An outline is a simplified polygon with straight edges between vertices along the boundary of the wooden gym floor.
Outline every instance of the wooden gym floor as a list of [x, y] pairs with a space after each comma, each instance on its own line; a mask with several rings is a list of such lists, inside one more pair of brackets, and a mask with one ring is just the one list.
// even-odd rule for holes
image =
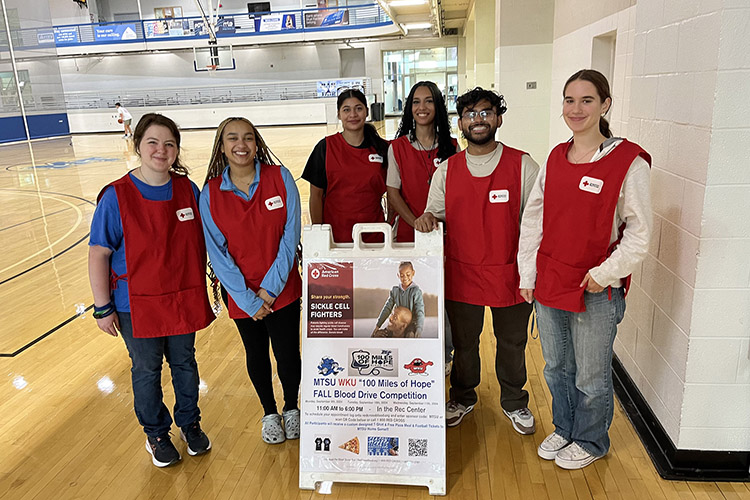
[[[214, 445], [211, 452], [199, 458], [189, 457], [178, 437], [174, 442], [183, 453], [183, 462], [167, 469], [154, 468], [144, 448], [144, 436], [133, 413], [128, 354], [121, 340], [98, 331], [89, 311], [79, 318], [75, 308], [92, 305], [86, 265], [89, 226], [99, 188], [139, 165], [129, 143], [116, 135], [92, 135], [35, 142], [31, 151], [26, 144], [0, 146], [0, 313], [0, 499], [19, 499], [253, 498], [264, 499], [319, 498], [350, 499], [430, 498], [426, 488], [334, 483], [331, 497], [298, 489], [298, 440], [270, 447], [260, 440], [261, 409], [244, 367], [244, 352], [237, 332], [225, 313], [197, 337], [197, 355], [201, 377], [202, 422]], [[551, 430], [550, 397], [543, 378], [543, 361], [538, 339], [530, 339], [528, 353], [529, 389], [538, 429], [534, 436], [520, 437], [501, 413], [492, 360], [493, 340], [488, 322], [482, 341], [483, 371], [479, 406], [459, 427], [447, 430], [448, 497], [458, 499], [748, 499], [750, 490], [744, 483], [672, 482], [661, 480], [618, 404], [612, 428], [612, 449], [608, 457], [581, 471], [564, 471], [536, 456], [536, 447]], [[261, 128], [261, 133], [273, 150], [298, 178], [315, 143], [334, 128], [323, 126]], [[183, 154], [194, 181], [201, 187], [213, 139], [213, 131], [196, 131], [183, 134]], [[394, 137], [395, 121], [384, 122], [385, 137]], [[307, 182], [298, 182], [305, 210], [308, 196]], [[173, 399], [165, 372], [166, 401], [171, 407]]]

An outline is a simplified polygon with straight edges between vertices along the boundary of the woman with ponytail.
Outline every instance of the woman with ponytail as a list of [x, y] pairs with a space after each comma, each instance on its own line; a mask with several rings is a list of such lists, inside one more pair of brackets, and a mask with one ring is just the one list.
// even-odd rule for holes
[[[218, 126], [205, 184], [199, 199], [207, 249], [214, 271], [222, 286], [222, 291], [229, 315], [235, 322], [245, 348], [247, 371], [263, 407], [262, 438], [266, 443], [274, 444], [299, 437], [300, 426], [297, 402], [301, 372], [299, 340], [301, 281], [295, 252], [300, 240], [300, 200], [294, 179], [289, 170], [273, 161], [272, 154], [254, 125], [245, 118], [228, 118]], [[283, 388], [284, 406], [282, 414], [278, 414], [272, 383], [272, 369], [269, 354], [269, 338], [276, 359], [277, 371]]]
[[386, 178], [388, 142], [380, 137], [373, 125], [365, 123], [368, 113], [366, 97], [360, 90], [350, 89], [339, 94], [337, 101], [338, 116], [343, 126], [343, 131], [324, 138], [316, 145], [307, 162], [302, 177], [310, 183], [310, 196], [309, 207], [312, 224], [331, 224], [334, 241], [338, 243], [352, 242], [352, 229], [355, 223], [385, 222], [385, 218], [382, 206], [382, 198], [386, 190]]
[[625, 297], [632, 273], [647, 254], [652, 228], [649, 179], [651, 156], [637, 145], [621, 138], [613, 137], [605, 117], [612, 104], [608, 81], [596, 70], [581, 70], [570, 77], [563, 88], [563, 118], [573, 134], [572, 139], [554, 148], [537, 178], [523, 214], [518, 257], [521, 294], [529, 303], [536, 299], [536, 311], [545, 365], [544, 374], [553, 398], [552, 413], [555, 430], [539, 446], [538, 455], [565, 469], [579, 469], [606, 455], [610, 445], [608, 431], [612, 421], [614, 405], [611, 366], [614, 339], [625, 309]]

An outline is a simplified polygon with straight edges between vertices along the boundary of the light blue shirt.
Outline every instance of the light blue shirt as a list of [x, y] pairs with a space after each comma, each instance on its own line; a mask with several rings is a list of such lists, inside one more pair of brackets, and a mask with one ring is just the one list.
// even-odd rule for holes
[[[209, 185], [205, 184], [201, 192], [200, 201], [200, 209], [208, 254], [216, 276], [237, 305], [248, 315], [253, 316], [261, 309], [263, 302], [253, 291], [246, 286], [245, 278], [229, 252], [226, 238], [216, 225], [211, 214]], [[274, 296], [278, 296], [283, 290], [293, 265], [301, 234], [301, 211], [299, 193], [292, 175], [288, 169], [282, 165], [280, 169], [286, 192], [286, 203], [287, 217], [277, 256], [265, 275], [260, 286]], [[223, 170], [220, 191], [230, 191], [235, 195], [247, 201], [252, 199], [259, 186], [261, 164], [256, 160], [255, 178], [249, 187], [248, 196], [231, 182], [229, 166]], [[254, 245], [252, 232], [263, 228], [248, 228], [247, 245]]]

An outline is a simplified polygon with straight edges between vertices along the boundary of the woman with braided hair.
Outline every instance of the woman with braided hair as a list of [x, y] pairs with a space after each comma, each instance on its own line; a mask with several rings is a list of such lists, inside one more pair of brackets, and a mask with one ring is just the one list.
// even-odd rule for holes
[[[231, 318], [235, 321], [245, 348], [247, 370], [264, 410], [262, 421], [262, 438], [266, 443], [274, 444], [299, 437], [299, 412], [297, 401], [301, 372], [299, 340], [301, 281], [295, 252], [300, 241], [300, 198], [292, 175], [286, 167], [275, 163], [272, 154], [254, 125], [247, 118], [233, 117], [223, 121], [217, 129], [206, 181], [201, 193], [200, 204], [207, 249], [215, 273], [222, 285], [222, 292]], [[285, 400], [282, 415], [278, 414], [272, 386], [272, 371], [269, 354], [269, 338], [277, 363], [277, 369]]]

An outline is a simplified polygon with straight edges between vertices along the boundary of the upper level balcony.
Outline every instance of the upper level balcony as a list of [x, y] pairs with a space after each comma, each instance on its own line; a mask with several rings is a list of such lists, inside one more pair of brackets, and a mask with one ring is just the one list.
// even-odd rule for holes
[[[400, 33], [399, 27], [377, 3], [340, 7], [296, 9], [261, 13], [222, 13], [215, 18], [214, 31], [219, 45], [249, 45], [376, 37]], [[14, 47], [20, 51], [55, 48], [58, 55], [71, 55], [118, 52], [131, 52], [198, 47], [205, 47], [210, 35], [204, 17], [183, 17], [164, 19], [146, 19], [100, 23], [63, 25], [51, 27], [22, 28], [14, 33]]]

